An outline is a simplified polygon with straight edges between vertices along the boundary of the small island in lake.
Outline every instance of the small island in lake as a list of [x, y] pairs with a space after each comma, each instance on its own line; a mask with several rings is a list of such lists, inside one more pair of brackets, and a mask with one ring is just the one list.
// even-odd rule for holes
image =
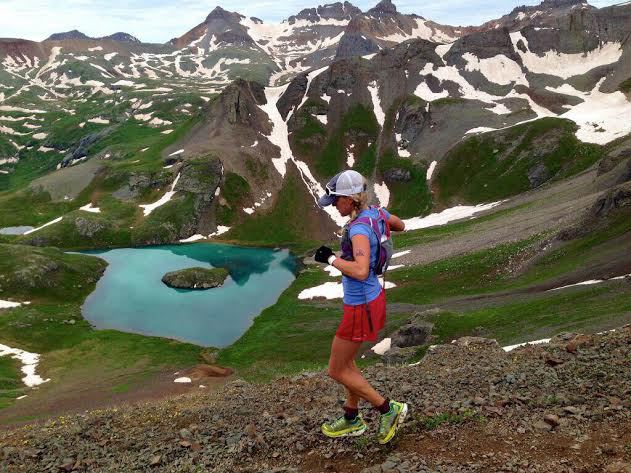
[[227, 270], [223, 268], [215, 268], [209, 269], [205, 268], [195, 267], [166, 273], [162, 278], [162, 282], [168, 286], [173, 288], [184, 289], [207, 289], [221, 286], [229, 274]]

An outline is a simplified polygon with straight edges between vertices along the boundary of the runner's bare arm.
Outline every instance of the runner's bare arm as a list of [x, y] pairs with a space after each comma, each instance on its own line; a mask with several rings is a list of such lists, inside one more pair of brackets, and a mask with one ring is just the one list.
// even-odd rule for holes
[[340, 258], [334, 259], [333, 266], [340, 270], [345, 275], [358, 280], [366, 280], [369, 274], [370, 258], [370, 245], [368, 237], [364, 235], [356, 235], [351, 238], [352, 244], [354, 261], [347, 261]]
[[391, 231], [403, 231], [405, 228], [405, 224], [400, 218], [395, 215], [391, 214], [388, 220], [388, 223], [390, 227]]

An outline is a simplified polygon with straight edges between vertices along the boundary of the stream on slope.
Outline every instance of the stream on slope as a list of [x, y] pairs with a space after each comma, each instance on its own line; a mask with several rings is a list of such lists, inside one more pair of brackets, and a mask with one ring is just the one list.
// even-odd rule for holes
[[[236, 341], [250, 326], [257, 315], [276, 302], [279, 296], [295, 280], [296, 261], [289, 251], [241, 247], [207, 243], [199, 243], [188, 245], [169, 245], [152, 247], [86, 251], [82, 253], [100, 257], [109, 263], [105, 273], [86, 300], [82, 309], [84, 318], [98, 329], [110, 329], [175, 339], [205, 346], [224, 347]], [[169, 288], [160, 280], [165, 273], [191, 267], [225, 267], [229, 272], [229, 276], [221, 287], [205, 290], [184, 290]]]

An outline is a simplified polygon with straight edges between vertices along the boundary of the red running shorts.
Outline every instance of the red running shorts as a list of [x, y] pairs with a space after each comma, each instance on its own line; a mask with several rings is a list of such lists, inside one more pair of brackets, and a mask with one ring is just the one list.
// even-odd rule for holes
[[383, 289], [379, 296], [375, 299], [367, 304], [351, 305], [344, 304], [344, 311], [343, 318], [336, 332], [336, 336], [345, 340], [355, 342], [376, 341], [379, 331], [385, 326], [386, 312], [386, 303], [385, 292]]

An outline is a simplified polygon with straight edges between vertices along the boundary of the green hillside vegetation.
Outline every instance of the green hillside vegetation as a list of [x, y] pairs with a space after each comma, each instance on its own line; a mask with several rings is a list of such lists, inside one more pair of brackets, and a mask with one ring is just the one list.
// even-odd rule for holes
[[[362, 138], [366, 142], [375, 142], [379, 131], [379, 127], [373, 112], [362, 105], [358, 104], [348, 111], [343, 117], [341, 126], [330, 137], [323, 150], [317, 155], [314, 168], [318, 176], [324, 178], [333, 176], [346, 166], [347, 155], [344, 144], [344, 139], [346, 135], [352, 134]], [[368, 175], [372, 173], [370, 155], [366, 155], [361, 157], [358, 162], [364, 171]], [[355, 151], [361, 151], [361, 146], [356, 144]]]
[[[175, 367], [193, 365], [197, 360], [201, 347], [156, 337], [149, 337], [110, 330], [95, 330], [81, 316], [81, 306], [86, 296], [92, 291], [106, 265], [104, 261], [95, 257], [77, 254], [67, 254], [53, 248], [34, 248], [29, 246], [0, 244], [0, 294], [33, 302], [29, 305], [3, 311], [0, 321], [0, 330], [3, 344], [41, 354], [42, 360], [37, 371], [52, 380], [42, 385], [36, 394], [46, 396], [48, 392], [61, 392], [65, 389], [79, 389], [83, 383], [107, 386], [112, 389], [122, 382], [135, 383], [158, 371]], [[1, 357], [0, 362], [0, 406], [6, 406], [13, 398], [27, 393], [34, 394], [21, 383], [21, 376], [11, 358]]]
[[272, 210], [268, 212], [258, 211], [253, 214], [242, 223], [234, 227], [224, 235], [224, 239], [249, 244], [257, 244], [267, 246], [281, 246], [290, 248], [296, 252], [300, 253], [316, 246], [317, 242], [311, 240], [310, 224], [304, 217], [304, 209], [313, 204], [311, 197], [306, 191], [302, 182], [291, 167], [284, 179], [283, 186], [278, 195]]
[[631, 77], [620, 83], [619, 88], [619, 90], [625, 93], [627, 93], [631, 92]]
[[410, 180], [406, 182], [387, 182], [391, 197], [388, 209], [402, 218], [406, 218], [428, 214], [432, 207], [432, 197], [426, 181], [427, 165], [423, 162], [417, 163], [409, 159], [397, 157], [393, 152], [389, 151], [380, 157], [379, 162], [379, 171], [382, 177], [387, 170], [395, 168], [409, 171], [411, 176]]
[[7, 356], [0, 357], [0, 409], [10, 406], [15, 398], [20, 396], [22, 392], [21, 381], [20, 381], [22, 374], [20, 370], [20, 365], [19, 361]]
[[224, 177], [223, 183], [221, 187], [221, 197], [225, 198], [226, 205], [216, 204], [216, 211], [217, 223], [221, 225], [229, 226], [233, 225], [235, 221], [239, 220], [239, 213], [245, 207], [252, 205], [252, 198], [250, 185], [244, 178], [235, 173], [227, 172]]
[[11, 226], [29, 225], [36, 226], [46, 223], [77, 207], [77, 204], [66, 201], [56, 202], [52, 202], [49, 193], [35, 189], [26, 189], [26, 190], [14, 193], [0, 193], [0, 227]]
[[[178, 110], [179, 104], [189, 103], [198, 110], [203, 102], [198, 95], [184, 90], [172, 101], [162, 100], [142, 91], [134, 91], [132, 96], [143, 98], [147, 102], [153, 102], [150, 110], [144, 110], [136, 113], [153, 112], [152, 117], [170, 121], [171, 124], [155, 128], [130, 116], [131, 91], [111, 96], [96, 93], [91, 100], [85, 102], [73, 101], [66, 104], [62, 101], [61, 106], [71, 109], [73, 113], [55, 110], [41, 115], [45, 121], [36, 123], [42, 127], [36, 130], [48, 134], [44, 140], [36, 140], [29, 136], [16, 136], [11, 138], [18, 144], [32, 149], [21, 149], [19, 165], [14, 165], [14, 171], [9, 174], [0, 174], [0, 191], [19, 190], [38, 177], [53, 172], [64, 157], [78, 145], [81, 139], [95, 134], [99, 138], [85, 149], [88, 157], [111, 155], [102, 165], [114, 165], [136, 170], [159, 170], [162, 165], [161, 151], [184, 137], [201, 118], [200, 114], [185, 114]], [[6, 140], [0, 137], [0, 157], [4, 153], [11, 157], [18, 150]], [[88, 119], [99, 117], [109, 120], [109, 124], [90, 123]], [[55, 149], [44, 153], [38, 150], [41, 145]], [[167, 127], [174, 130], [171, 134], [161, 134]], [[6, 112], [6, 116], [17, 116], [16, 112]], [[20, 129], [20, 125], [14, 124], [15, 129]], [[104, 103], [111, 100], [115, 103]], [[44, 103], [40, 108], [46, 108]]]
[[447, 206], [457, 202], [476, 203], [500, 200], [529, 190], [532, 186], [528, 176], [538, 166], [542, 166], [543, 181], [556, 180], [574, 175], [588, 168], [604, 155], [604, 147], [580, 142], [574, 135], [577, 126], [571, 121], [554, 118], [545, 118], [517, 126], [499, 132], [487, 133], [467, 139], [449, 152], [439, 166], [434, 180], [439, 190], [439, 200]]

